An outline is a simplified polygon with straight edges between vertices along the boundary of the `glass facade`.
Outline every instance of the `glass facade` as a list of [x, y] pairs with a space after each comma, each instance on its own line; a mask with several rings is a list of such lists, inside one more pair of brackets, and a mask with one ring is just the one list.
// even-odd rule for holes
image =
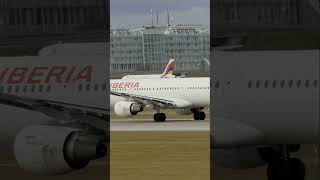
[[320, 28], [319, 20], [320, 16], [320, 0], [272, 0], [274, 1], [266, 0], [215, 0], [212, 4], [212, 14], [214, 30], [214, 35], [229, 33], [234, 33], [246, 31], [270, 31], [277, 30], [298, 29]]
[[35, 35], [61, 34], [72, 33], [96, 32], [105, 31], [106, 27], [107, 19], [105, 7], [105, 0], [78, 0], [74, 1], [66, 0], [54, 0], [56, 1], [48, 0], [0, 0], [0, 38], [5, 38], [18, 36]]
[[173, 25], [175, 26], [149, 27], [144, 27], [140, 29], [115, 29], [111, 30], [111, 72], [114, 73], [139, 72], [159, 72], [164, 69], [169, 59], [174, 58], [176, 60], [175, 71], [206, 70], [210, 69], [206, 63], [205, 59], [209, 59], [210, 39], [208, 30], [199, 25]]

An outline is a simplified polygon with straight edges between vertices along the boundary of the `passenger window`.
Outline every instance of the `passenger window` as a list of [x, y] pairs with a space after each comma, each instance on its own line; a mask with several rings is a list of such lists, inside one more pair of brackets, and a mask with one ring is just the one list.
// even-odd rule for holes
[[318, 85], [318, 82], [319, 81], [315, 80], [313, 82], [313, 86], [315, 89]]
[[8, 86], [7, 88], [7, 92], [10, 93], [11, 93], [12, 89], [12, 86]]
[[20, 89], [20, 86], [15, 86], [15, 92], [18, 93]]
[[276, 88], [276, 84], [277, 84], [276, 80], [273, 80], [272, 85], [273, 88]]
[[293, 84], [293, 80], [290, 80], [288, 84], [289, 88], [292, 88]]
[[298, 80], [297, 83], [297, 88], [300, 88], [301, 84], [301, 80]]
[[260, 81], [258, 79], [256, 83], [256, 88], [260, 88]]
[[78, 91], [82, 91], [82, 84], [79, 84], [78, 89]]
[[24, 84], [23, 91], [23, 92], [27, 92], [27, 87], [29, 86], [25, 85]]
[[43, 85], [39, 85], [39, 90], [38, 88], [39, 92], [41, 92], [43, 91]]
[[98, 89], [98, 84], [95, 84], [94, 89], [94, 91], [97, 91]]
[[308, 88], [309, 86], [309, 80], [306, 80], [305, 83], [305, 87]]
[[86, 89], [86, 91], [90, 91], [90, 84], [87, 84]]
[[282, 80], [280, 83], [280, 87], [283, 88], [284, 88], [285, 84], [285, 80]]
[[251, 79], [248, 83], [248, 88], [252, 88], [252, 82]]
[[35, 92], [35, 87], [36, 89], [35, 85], [32, 85], [31, 90], [31, 92]]
[[268, 88], [268, 82], [269, 84], [268, 80], [265, 80], [264, 84], [264, 88]]
[[50, 92], [51, 90], [51, 86], [49, 84], [47, 87], [47, 92]]
[[229, 88], [231, 85], [231, 81], [227, 81], [226, 84]]

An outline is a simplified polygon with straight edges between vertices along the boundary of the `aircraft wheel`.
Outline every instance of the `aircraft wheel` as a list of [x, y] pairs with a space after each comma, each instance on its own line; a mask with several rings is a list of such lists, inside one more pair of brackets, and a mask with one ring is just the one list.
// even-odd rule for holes
[[193, 115], [194, 120], [200, 120], [200, 113], [199, 112], [195, 112]]
[[154, 116], [154, 120], [155, 122], [159, 122], [160, 120], [160, 113], [155, 113]]
[[160, 113], [160, 118], [161, 116], [160, 120], [161, 118], [160, 122], [165, 122], [166, 121], [166, 117], [165, 113]]
[[166, 118], [166, 115], [163, 113], [155, 113], [154, 116], [154, 121], [157, 122], [165, 122]]
[[280, 160], [270, 163], [267, 168], [267, 172], [268, 180], [282, 180], [286, 179], [291, 180], [304, 180], [305, 176], [305, 167], [304, 163], [300, 160], [296, 158], [291, 158], [288, 160]]
[[199, 112], [199, 120], [205, 120], [206, 116], [207, 115], [203, 112]]

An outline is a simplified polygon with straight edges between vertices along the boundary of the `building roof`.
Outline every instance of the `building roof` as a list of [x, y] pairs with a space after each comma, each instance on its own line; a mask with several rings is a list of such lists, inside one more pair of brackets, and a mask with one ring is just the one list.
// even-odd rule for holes
[[111, 36], [139, 36], [142, 34], [167, 34], [165, 35], [174, 34], [209, 34], [209, 31], [201, 25], [193, 24], [177, 24], [179, 25], [165, 26], [144, 26], [141, 28], [135, 29], [121, 28], [115, 29], [111, 29]]

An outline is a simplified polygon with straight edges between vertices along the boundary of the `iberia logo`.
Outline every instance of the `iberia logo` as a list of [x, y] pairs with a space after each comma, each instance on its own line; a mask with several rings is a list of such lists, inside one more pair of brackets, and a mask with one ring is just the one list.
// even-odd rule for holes
[[139, 88], [139, 82], [112, 82], [110, 85], [110, 86], [112, 89], [123, 88]]

